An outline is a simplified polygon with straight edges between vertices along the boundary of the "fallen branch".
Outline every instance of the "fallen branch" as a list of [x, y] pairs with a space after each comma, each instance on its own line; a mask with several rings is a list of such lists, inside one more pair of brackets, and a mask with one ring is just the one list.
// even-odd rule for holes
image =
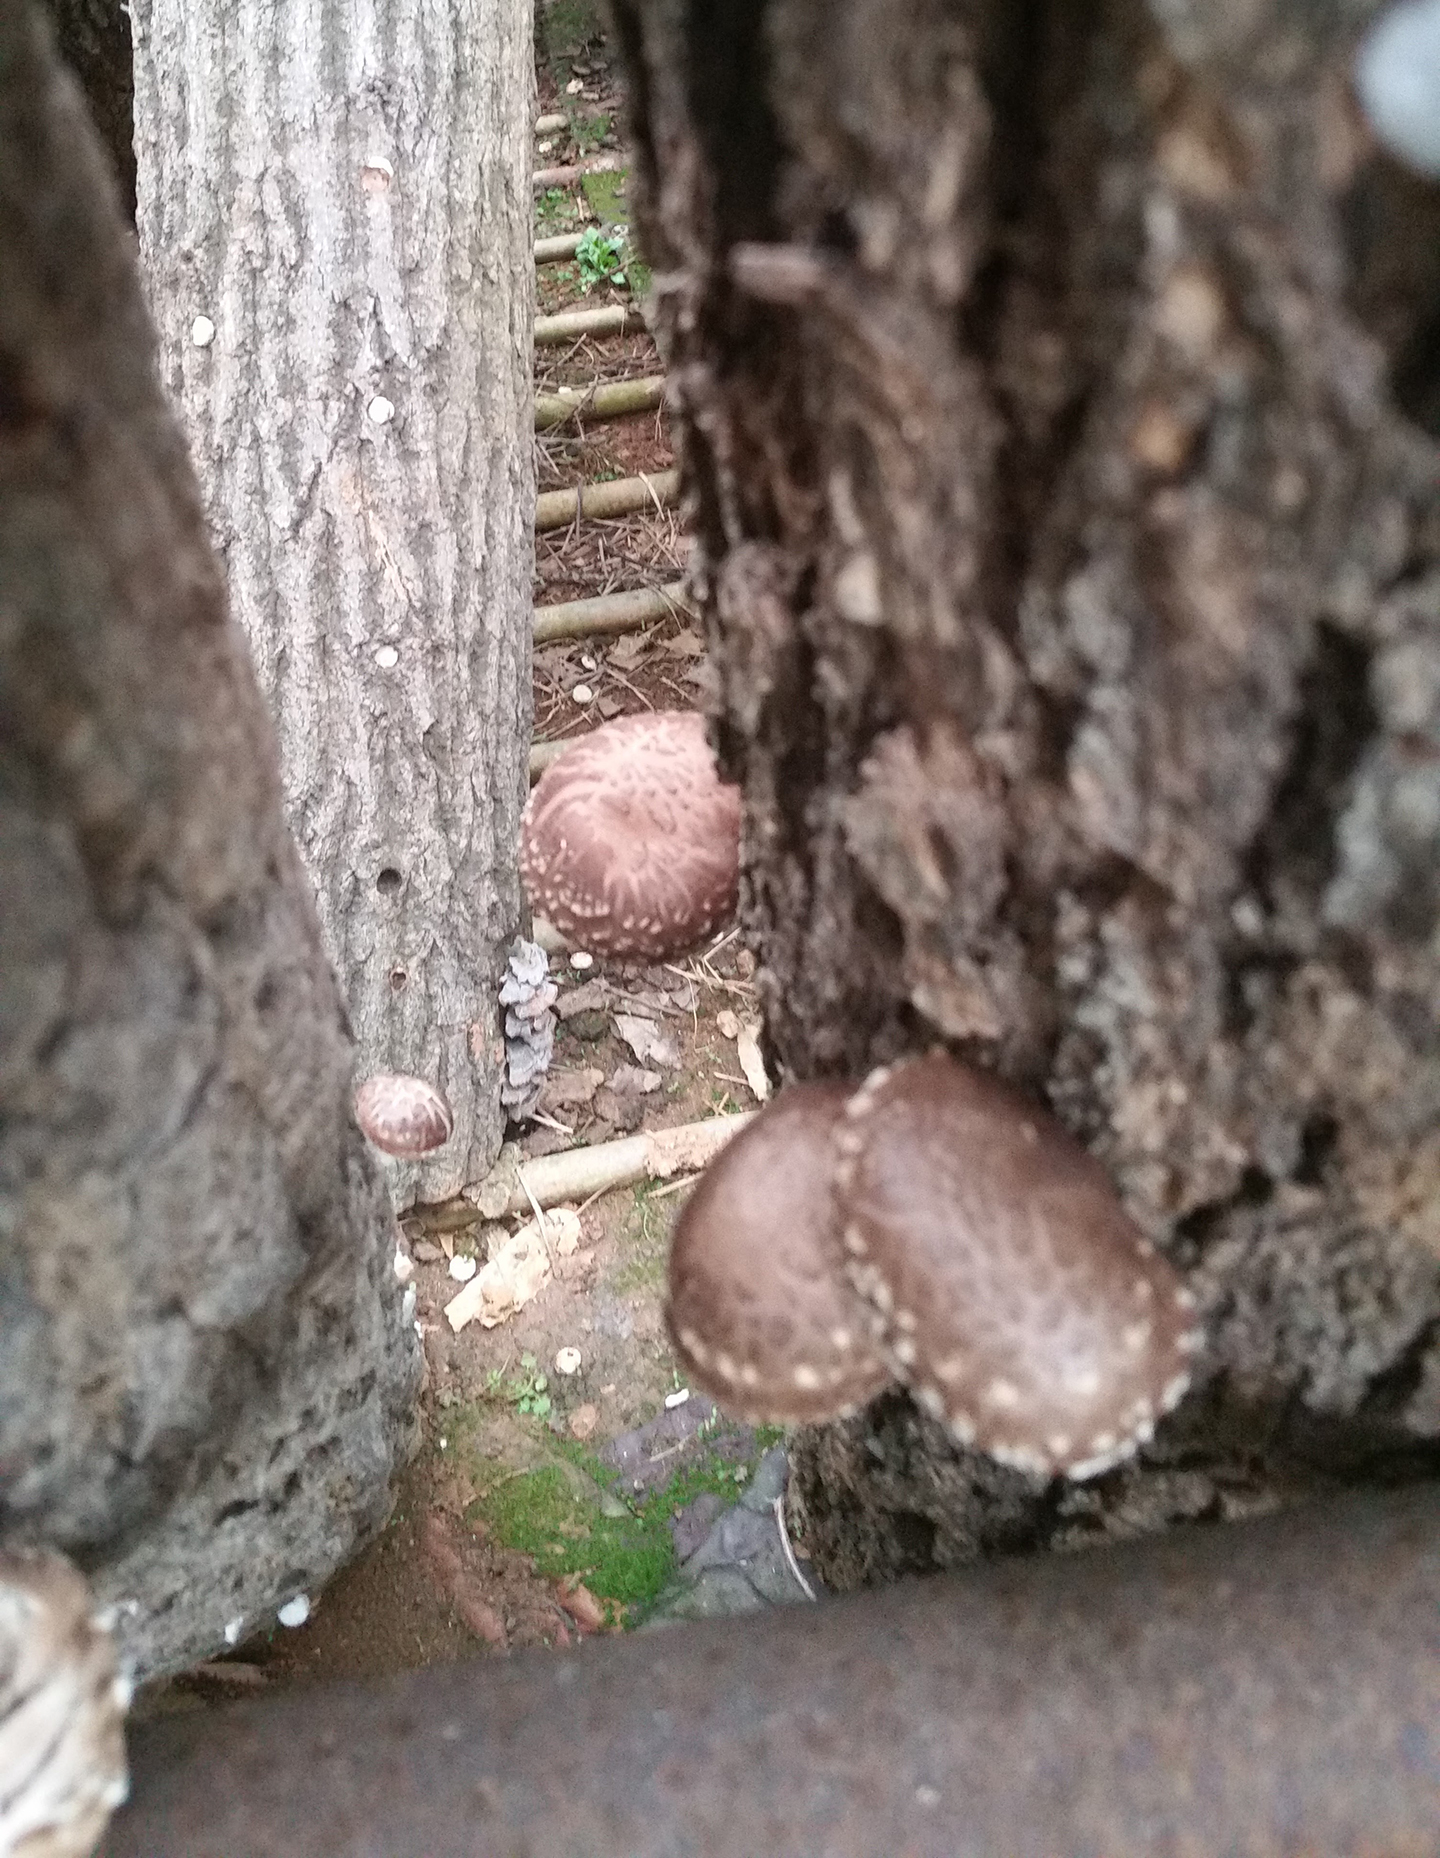
[[[535, 608], [533, 615], [533, 639], [537, 645], [557, 640], [630, 633], [679, 611], [689, 613], [684, 583], [678, 582], [658, 588], [643, 588]], [[585, 498], [586, 514], [593, 513], [588, 492]]]
[[537, 533], [564, 527], [582, 517], [601, 519], [660, 509], [674, 503], [678, 495], [678, 471], [672, 470], [543, 493], [536, 498], [534, 527]]
[[535, 318], [533, 339], [536, 346], [559, 345], [579, 338], [611, 334], [635, 334], [643, 332], [646, 326], [642, 315], [634, 305], [621, 304], [588, 309], [566, 311]]
[[535, 395], [534, 423], [536, 430], [545, 430], [560, 425], [578, 413], [597, 419], [613, 418], [651, 410], [661, 403], [665, 385], [663, 376], [651, 376], [611, 383], [595, 384], [586, 389], [562, 388], [553, 393]]
[[573, 164], [535, 169], [533, 175], [533, 189], [537, 193], [553, 188], [574, 185], [587, 174], [623, 172], [627, 165], [625, 157], [617, 153], [595, 157]]
[[529, 1212], [532, 1197], [542, 1208], [580, 1200], [612, 1189], [701, 1170], [753, 1118], [754, 1112], [740, 1112], [555, 1154], [520, 1164], [514, 1154], [505, 1157], [473, 1193], [483, 1217], [494, 1218]]
[[539, 264], [562, 261], [573, 257], [577, 251], [582, 233], [573, 233], [537, 238], [534, 243], [534, 261]]

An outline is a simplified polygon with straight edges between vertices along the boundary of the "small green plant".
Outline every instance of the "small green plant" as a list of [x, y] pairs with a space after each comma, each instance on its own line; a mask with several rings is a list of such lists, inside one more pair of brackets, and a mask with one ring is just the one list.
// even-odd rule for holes
[[627, 280], [623, 269], [626, 238], [622, 229], [604, 233], [592, 225], [580, 236], [576, 256], [582, 285], [587, 292], [605, 283], [624, 286]]
[[489, 1397], [507, 1400], [522, 1414], [543, 1419], [549, 1417], [552, 1408], [547, 1375], [537, 1370], [537, 1359], [527, 1351], [520, 1358], [520, 1374], [507, 1381], [501, 1369], [491, 1369], [486, 1376], [486, 1392]]
[[572, 134], [577, 147], [583, 155], [601, 145], [610, 131], [611, 119], [608, 114], [601, 113], [587, 118], [577, 116], [572, 119]]

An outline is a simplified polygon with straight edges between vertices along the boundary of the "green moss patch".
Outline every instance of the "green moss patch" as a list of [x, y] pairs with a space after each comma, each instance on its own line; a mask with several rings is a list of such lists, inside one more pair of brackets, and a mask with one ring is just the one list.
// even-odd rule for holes
[[[733, 1502], [748, 1482], [760, 1457], [781, 1433], [767, 1429], [757, 1434], [753, 1456], [740, 1464], [711, 1456], [680, 1471], [663, 1489], [631, 1508], [605, 1489], [614, 1475], [581, 1447], [561, 1443], [557, 1448], [568, 1461], [520, 1474], [502, 1473], [490, 1490], [467, 1509], [467, 1520], [483, 1522], [495, 1542], [533, 1557], [537, 1572], [548, 1577], [577, 1575], [597, 1598], [613, 1600], [625, 1609], [626, 1625], [638, 1624], [667, 1584], [677, 1564], [669, 1525], [675, 1513], [707, 1490]], [[585, 1493], [592, 1484], [601, 1488], [603, 1508]]]
[[581, 184], [586, 200], [592, 211], [606, 229], [616, 226], [629, 226], [629, 212], [626, 195], [627, 172], [622, 171], [588, 173], [583, 176]]
[[617, 1236], [625, 1254], [611, 1276], [611, 1289], [622, 1295], [659, 1286], [664, 1280], [670, 1220], [674, 1209], [673, 1199], [657, 1202], [652, 1199], [653, 1186], [648, 1183], [633, 1189], [633, 1204]]

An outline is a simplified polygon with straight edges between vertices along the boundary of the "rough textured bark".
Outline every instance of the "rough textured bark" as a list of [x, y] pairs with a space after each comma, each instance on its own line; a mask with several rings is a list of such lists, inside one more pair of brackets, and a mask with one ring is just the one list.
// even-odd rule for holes
[[1042, 1488], [958, 1451], [901, 1397], [800, 1441], [795, 1490], [822, 1572], [843, 1585], [964, 1559], [987, 1547], [1075, 1539], [1263, 1505], [1312, 1480], [1435, 1463], [1440, 1424], [1440, 527], [1435, 430], [1440, 194], [1374, 153], [1348, 99], [1344, 73], [1370, 4], [1305, 9], [1282, 0], [1064, 0], [1015, 6], [1007, 0], [755, 0], [721, 11], [664, 0], [616, 0], [630, 72], [644, 233], [701, 557], [698, 569], [722, 691], [718, 739], [746, 794], [744, 918], [757, 942], [772, 1051], [786, 1076], [847, 1075], [939, 1040], [1045, 1097], [1109, 1168], [1133, 1214], [1194, 1280], [1209, 1328], [1196, 1388], [1140, 1461], [1087, 1486]]
[[[351, 1010], [363, 1069], [420, 1073], [447, 1090], [457, 1115], [454, 1138], [433, 1160], [398, 1171], [397, 1192], [442, 1199], [485, 1172], [501, 1143], [499, 976], [521, 909], [515, 859], [530, 724], [529, 623], [532, 554], [530, 151], [533, 81], [531, 9], [497, 1], [373, 0], [356, 7], [221, 0], [135, 0], [139, 238], [161, 339], [162, 371], [191, 438], [235, 605], [279, 729], [287, 813], [318, 893], [322, 924]], [[216, 328], [208, 347], [194, 344], [197, 315]]]
[[0, 3], [0, 833], [0, 1540], [60, 1546], [85, 1568], [100, 1599], [119, 1603], [123, 1649], [143, 1674], [177, 1667], [224, 1644], [227, 1624], [257, 1625], [279, 1601], [326, 1578], [385, 1518], [389, 1475], [411, 1434], [419, 1348], [393, 1272], [394, 1222], [381, 1172], [350, 1116], [351, 1037], [303, 875], [282, 822], [274, 740], [205, 535], [198, 490], [154, 371], [154, 340], [110, 176], [71, 80], [60, 73], [35, 14], [15, 0]]

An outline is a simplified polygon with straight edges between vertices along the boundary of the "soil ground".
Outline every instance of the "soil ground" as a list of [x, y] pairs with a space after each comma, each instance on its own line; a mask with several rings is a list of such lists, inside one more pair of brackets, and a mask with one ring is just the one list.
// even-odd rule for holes
[[[728, 1425], [698, 1395], [686, 1401], [660, 1319], [665, 1248], [684, 1182], [612, 1191], [579, 1208], [580, 1237], [533, 1300], [499, 1327], [450, 1330], [443, 1307], [459, 1289], [451, 1259], [484, 1258], [507, 1233], [459, 1205], [413, 1211], [405, 1220], [427, 1366], [419, 1451], [400, 1481], [395, 1510], [381, 1537], [311, 1602], [305, 1624], [272, 1629], [141, 1700], [147, 1710], [193, 1707], [214, 1698], [302, 1681], [370, 1676], [527, 1645], [567, 1646], [582, 1634], [635, 1626], [721, 1506], [732, 1501], [776, 1435]], [[754, 1017], [753, 961], [730, 932], [695, 954], [668, 964], [551, 961], [561, 992], [555, 1056], [538, 1119], [512, 1134], [527, 1157], [756, 1105], [738, 1056], [737, 1035]], [[643, 633], [540, 647], [534, 662], [535, 740], [562, 740], [625, 712], [695, 707], [706, 676], [702, 641], [684, 609]], [[687, 549], [675, 511], [661, 511], [537, 536], [534, 599], [539, 606], [682, 579]], [[536, 165], [561, 165], [615, 147], [618, 101], [603, 30], [580, 0], [559, 0], [538, 15], [540, 114], [565, 110], [570, 127], [537, 143]], [[618, 420], [579, 419], [535, 437], [539, 490], [665, 469], [673, 462], [663, 410]], [[644, 334], [536, 350], [536, 391], [660, 373], [659, 355]], [[536, 232], [626, 229], [624, 174], [596, 176], [537, 198]], [[537, 268], [537, 312], [638, 298], [647, 276], [626, 245], [626, 285], [585, 285], [578, 262]], [[617, 1012], [654, 1028], [638, 1053], [620, 1037]], [[578, 1369], [561, 1373], [556, 1356], [578, 1351]]]

